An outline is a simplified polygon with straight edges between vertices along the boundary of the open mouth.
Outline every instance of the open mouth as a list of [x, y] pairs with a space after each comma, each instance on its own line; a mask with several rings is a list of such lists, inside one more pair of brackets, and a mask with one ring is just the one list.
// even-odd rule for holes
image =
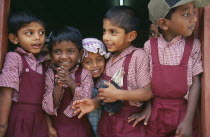
[[35, 49], [41, 49], [41, 47], [42, 47], [40, 43], [36, 44], [34, 44], [31, 46]]
[[189, 27], [190, 30], [194, 30], [195, 28], [194, 24], [193, 26]]

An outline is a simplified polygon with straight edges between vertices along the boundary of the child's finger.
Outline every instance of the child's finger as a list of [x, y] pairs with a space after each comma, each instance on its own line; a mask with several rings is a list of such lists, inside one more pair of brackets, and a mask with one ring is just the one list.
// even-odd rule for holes
[[80, 112], [80, 114], [78, 116], [79, 120], [84, 114], [83, 112]]
[[141, 121], [144, 119], [145, 119], [145, 115], [143, 116], [142, 116], [135, 120], [133, 126], [134, 127]]
[[128, 118], [128, 122], [134, 121], [135, 120], [141, 116], [138, 114], [134, 114]]
[[68, 71], [67, 68], [66, 68], [63, 66], [60, 67], [60, 68], [66, 71]]
[[113, 86], [110, 82], [106, 81], [103, 83], [108, 86], [108, 87]]
[[78, 109], [74, 110], [74, 114], [77, 114], [81, 112], [81, 109], [80, 108], [76, 108]]
[[132, 119], [137, 117], [138, 116], [140, 115], [138, 114], [134, 114], [132, 115], [127, 119]]
[[72, 107], [73, 106], [79, 105], [80, 101], [81, 100], [75, 100], [77, 101], [73, 101]]
[[63, 73], [58, 73], [57, 72], [56, 77], [64, 77], [67, 76]]
[[105, 97], [100, 97], [97, 99], [101, 100], [105, 100]]
[[174, 137], [179, 137], [180, 136], [181, 128], [178, 127], [176, 131], [176, 136]]
[[98, 91], [99, 93], [103, 93], [104, 92], [104, 88], [99, 88]]
[[144, 122], [144, 125], [147, 125], [150, 117], [150, 115], [146, 115]]

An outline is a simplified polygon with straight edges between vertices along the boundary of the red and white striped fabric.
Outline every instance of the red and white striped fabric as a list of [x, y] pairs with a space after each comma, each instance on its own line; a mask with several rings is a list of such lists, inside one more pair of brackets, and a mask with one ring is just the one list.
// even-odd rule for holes
[[[165, 41], [161, 34], [159, 38], [158, 36], [158, 52], [160, 64], [165, 65], [179, 65], [181, 60], [182, 59], [185, 46], [185, 38], [181, 36], [178, 36], [176, 37], [170, 42]], [[188, 97], [190, 87], [192, 84], [192, 77], [197, 75], [203, 72], [202, 66], [201, 55], [201, 45], [199, 40], [198, 39], [194, 39], [193, 46], [191, 54], [189, 58], [188, 65], [187, 76], [188, 92], [185, 98], [187, 99]], [[152, 65], [151, 50], [150, 41], [147, 41], [144, 46], [144, 49], [149, 56], [150, 60], [150, 74], [152, 77]]]

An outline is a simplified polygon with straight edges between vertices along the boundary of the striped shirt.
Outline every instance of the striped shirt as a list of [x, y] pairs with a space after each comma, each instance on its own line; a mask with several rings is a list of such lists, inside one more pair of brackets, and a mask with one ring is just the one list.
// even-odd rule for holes
[[[181, 36], [178, 36], [176, 37], [170, 42], [165, 41], [161, 34], [159, 38], [158, 36], [158, 53], [160, 64], [165, 65], [179, 65], [181, 60], [183, 56], [185, 45], [185, 38]], [[189, 91], [190, 88], [192, 84], [192, 77], [197, 75], [203, 72], [202, 66], [201, 55], [201, 45], [199, 40], [198, 39], [194, 39], [193, 46], [190, 57], [189, 58], [187, 72], [187, 76], [188, 92], [185, 98], [188, 99]], [[149, 56], [150, 60], [150, 74], [152, 77], [152, 63], [151, 50], [150, 41], [147, 41], [144, 46], [144, 49]]]
[[[64, 114], [69, 117], [71, 117], [75, 116], [74, 111], [72, 108], [72, 105], [73, 101], [78, 100], [85, 98], [91, 98], [92, 96], [92, 92], [94, 85], [91, 74], [86, 69], [82, 69], [81, 78], [81, 82], [80, 86], [75, 88], [75, 90], [73, 98], [71, 102], [67, 108], [65, 109]], [[53, 71], [51, 68], [49, 68], [46, 73], [45, 84], [45, 91], [44, 98], [42, 104], [43, 109], [49, 114], [52, 115], [57, 115], [57, 109], [59, 108], [54, 108], [53, 103], [53, 99], [54, 83], [54, 79], [55, 79]], [[74, 80], [75, 78], [75, 72], [78, 68], [78, 66], [76, 67], [70, 71], [70, 75]]]

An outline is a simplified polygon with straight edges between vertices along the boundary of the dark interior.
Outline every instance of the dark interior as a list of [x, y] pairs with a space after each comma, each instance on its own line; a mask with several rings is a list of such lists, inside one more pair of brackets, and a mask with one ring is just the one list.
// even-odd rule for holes
[[[95, 37], [101, 39], [102, 33], [102, 20], [103, 16], [108, 9], [113, 6], [120, 5], [120, 0], [11, 0], [11, 12], [13, 12], [21, 10], [28, 10], [33, 12], [41, 16], [47, 24], [47, 35], [53, 28], [66, 25], [75, 27], [79, 29], [83, 35], [83, 37]], [[142, 21], [144, 21], [148, 20], [148, 12], [147, 7], [149, 0], [123, 0], [124, 5], [130, 6], [134, 8], [139, 14]], [[144, 28], [145, 24], [143, 22], [142, 24], [142, 30], [144, 30]]]

